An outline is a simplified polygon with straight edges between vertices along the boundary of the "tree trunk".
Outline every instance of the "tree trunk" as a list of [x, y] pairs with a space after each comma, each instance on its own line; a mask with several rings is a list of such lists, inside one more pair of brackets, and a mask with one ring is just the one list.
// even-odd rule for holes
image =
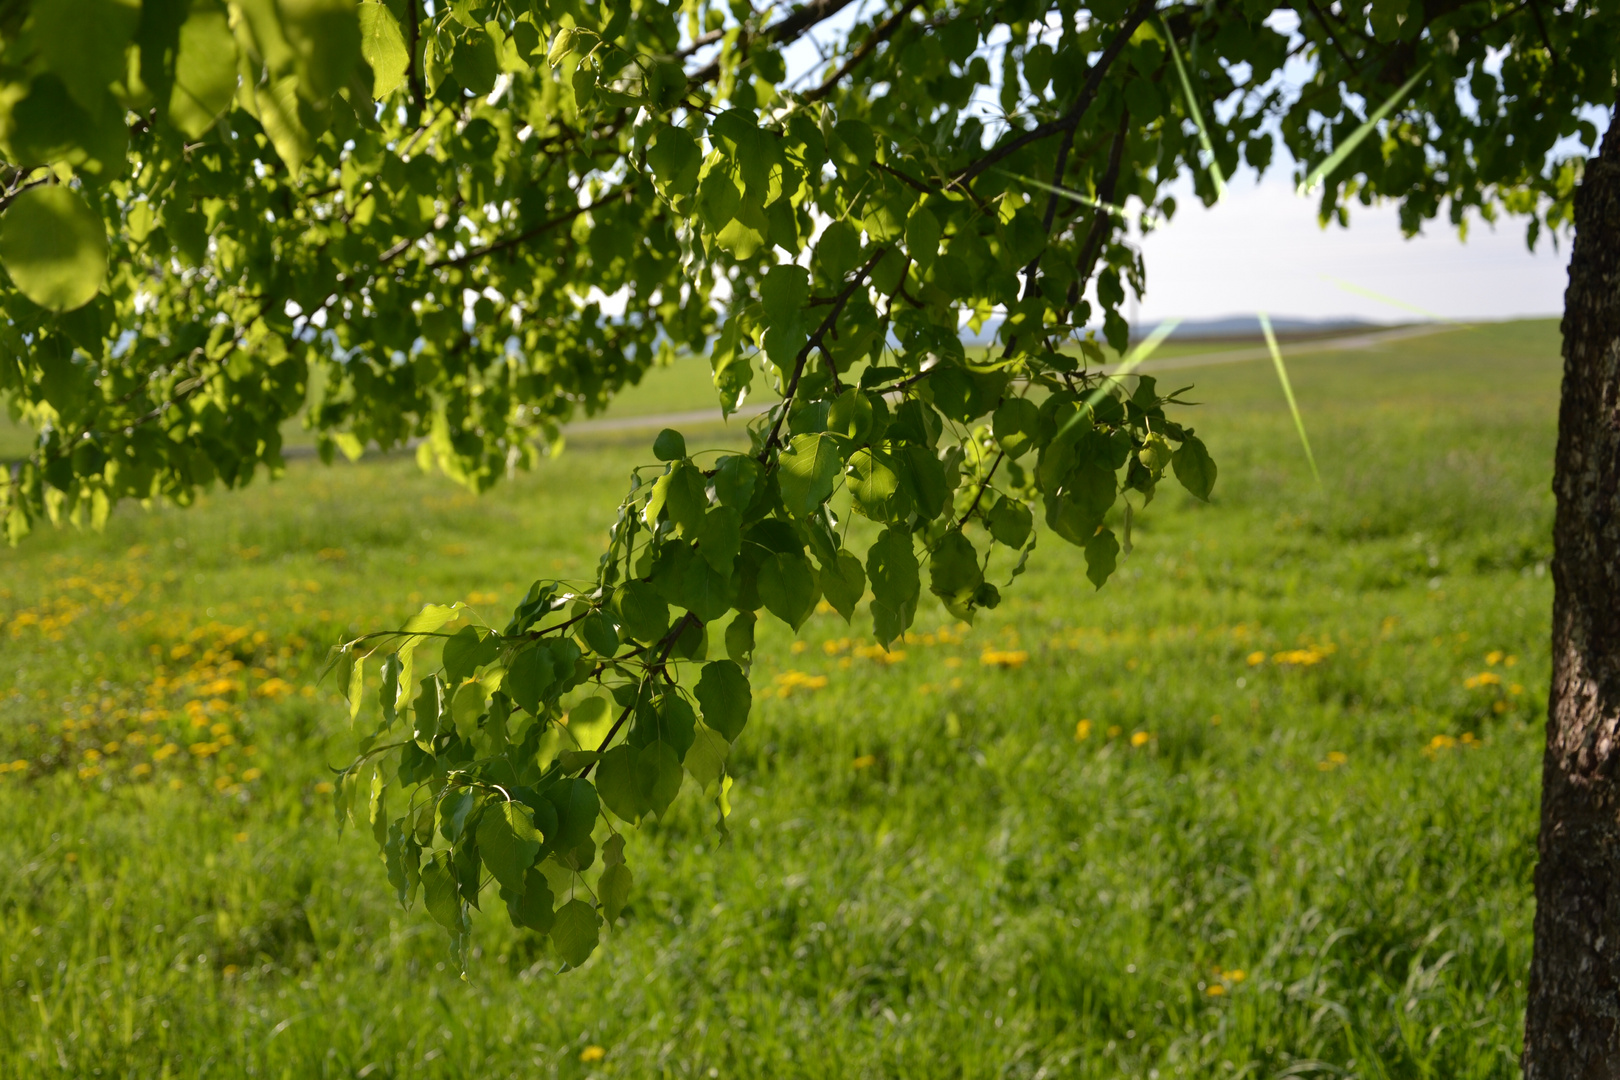
[[1552, 673], [1543, 778], [1533, 949], [1523, 1062], [1526, 1080], [1615, 1080], [1620, 1077], [1620, 128], [1612, 123], [1576, 197], [1576, 229], [1562, 326], [1564, 366], [1553, 489], [1556, 497], [1553, 568]]

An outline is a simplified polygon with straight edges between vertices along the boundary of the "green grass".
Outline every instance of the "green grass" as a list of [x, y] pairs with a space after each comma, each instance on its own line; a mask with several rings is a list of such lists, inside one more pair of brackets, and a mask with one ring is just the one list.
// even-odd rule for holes
[[477, 959], [462, 983], [427, 916], [393, 906], [369, 837], [336, 834], [323, 783], [352, 740], [331, 687], [308, 688], [323, 646], [347, 631], [387, 623], [423, 600], [471, 599], [494, 621], [534, 577], [588, 573], [636, 452], [615, 446], [576, 449], [481, 500], [396, 460], [328, 469], [295, 462], [285, 478], [179, 510], [121, 511], [103, 535], [42, 531], [0, 557], [0, 760], [28, 762], [0, 783], [0, 1076], [1401, 1077], [1515, 1076], [1529, 955], [1541, 716], [1548, 682], [1550, 480], [1558, 372], [1556, 327], [1547, 321], [1459, 330], [1370, 351], [1303, 356], [1288, 363], [1326, 485], [1316, 492], [1268, 362], [1175, 373], [1204, 404], [1190, 415], [1222, 467], [1212, 507], [1167, 489], [1138, 520], [1135, 553], [1102, 593], [1089, 588], [1078, 553], [1047, 535], [1005, 604], [959, 638], [940, 609], [925, 606], [903, 661], [885, 665], [854, 653], [861, 631], [819, 614], [795, 643], [776, 623], [763, 637], [756, 687], [796, 671], [828, 682], [760, 700], [739, 746], [731, 842], [718, 843], [710, 808], [686, 791], [669, 818], [630, 836], [637, 885], [623, 926], [582, 970], [561, 976], [545, 948], [492, 913], [476, 919]]

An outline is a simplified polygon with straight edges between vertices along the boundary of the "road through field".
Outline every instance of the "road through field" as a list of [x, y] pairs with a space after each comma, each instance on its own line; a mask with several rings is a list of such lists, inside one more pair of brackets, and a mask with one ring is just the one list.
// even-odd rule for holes
[[[767, 411], [775, 403], [755, 403], [742, 406], [728, 418], [715, 408], [585, 420], [565, 425], [564, 432], [571, 436], [631, 431], [705, 423], [728, 423], [732, 420], [746, 421]], [[1361, 350], [1459, 328], [1459, 324], [1433, 323], [1288, 344], [1286, 352], [1292, 356], [1319, 353]], [[1142, 374], [1248, 362], [1267, 359], [1271, 355], [1265, 346], [1243, 348], [1147, 361], [1137, 369]]]

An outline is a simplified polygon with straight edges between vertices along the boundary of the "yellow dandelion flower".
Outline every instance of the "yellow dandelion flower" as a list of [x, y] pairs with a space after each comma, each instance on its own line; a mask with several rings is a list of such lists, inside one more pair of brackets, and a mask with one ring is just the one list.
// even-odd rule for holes
[[171, 742], [164, 745], [153, 751], [152, 756], [155, 761], [163, 761], [177, 753], [179, 749], [177, 745]]
[[1246, 979], [1246, 972], [1241, 969], [1234, 969], [1234, 970], [1223, 972], [1222, 978], [1235, 983], [1240, 983]]
[[139, 763], [132, 767], [131, 774], [136, 777], [144, 777], [150, 775], [152, 771], [151, 764], [144, 763]]
[[321, 781], [314, 784], [314, 791], [319, 794], [329, 794], [334, 791], [334, 787], [332, 783], [325, 781]]
[[1488, 666], [1494, 666], [1504, 661], [1505, 655], [1502, 650], [1494, 650], [1486, 655], [1485, 659]]
[[790, 651], [792, 655], [799, 655], [805, 652], [808, 648], [808, 644], [801, 640], [795, 640], [790, 647]]
[[1207, 995], [1214, 997], [1223, 996], [1226, 992], [1225, 987], [1218, 983], [1210, 985], [1206, 991]]
[[250, 768], [244, 771], [241, 778], [244, 782], [252, 782], [262, 777], [263, 773], [261, 769], [256, 768]]
[[868, 754], [860, 756], [854, 759], [851, 765], [852, 769], [859, 771], [870, 767], [876, 763], [876, 756]]
[[1483, 672], [1463, 680], [1466, 689], [1476, 689], [1489, 686], [1499, 686], [1502, 682], [1501, 678], [1493, 672]]
[[1080, 719], [1076, 726], [1074, 736], [1076, 742], [1081, 742], [1087, 740], [1090, 736], [1092, 729], [1092, 722], [1088, 719]]
[[602, 1047], [598, 1045], [589, 1045], [582, 1050], [579, 1056], [579, 1062], [590, 1064], [601, 1061], [605, 1058], [606, 1050]]
[[1004, 650], [986, 649], [981, 654], [980, 661], [983, 666], [996, 667], [1008, 670], [1016, 670], [1022, 667], [1029, 659], [1029, 652], [1022, 650]]
[[1116, 738], [1121, 734], [1123, 729], [1118, 725], [1111, 725], [1107, 730], [1107, 736], [1110, 738]]
[[1262, 651], [1254, 651], [1249, 654], [1246, 659], [1249, 666], [1257, 666], [1265, 662], [1266, 654]]
[[1144, 731], [1136, 731], [1131, 737], [1130, 742], [1133, 747], [1140, 747], [1147, 744], [1151, 740], [1152, 736], [1148, 733]]

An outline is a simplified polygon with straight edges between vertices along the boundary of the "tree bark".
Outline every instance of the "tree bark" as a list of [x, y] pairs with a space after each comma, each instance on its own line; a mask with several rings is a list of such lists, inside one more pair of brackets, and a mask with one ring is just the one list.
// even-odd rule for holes
[[1556, 498], [1553, 568], [1552, 670], [1535, 887], [1534, 943], [1522, 1064], [1526, 1080], [1615, 1080], [1620, 1077], [1620, 122], [1611, 123], [1596, 159], [1589, 162], [1576, 201], [1576, 227], [1562, 327], [1564, 368], [1553, 484]]

